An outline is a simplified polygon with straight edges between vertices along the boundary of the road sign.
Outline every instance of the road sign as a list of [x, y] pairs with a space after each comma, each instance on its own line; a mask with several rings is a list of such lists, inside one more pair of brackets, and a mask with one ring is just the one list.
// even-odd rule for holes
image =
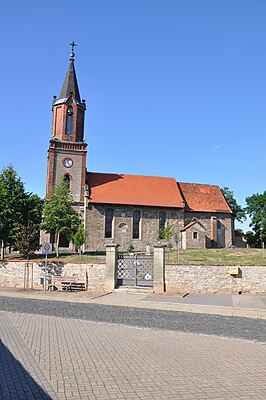
[[42, 246], [42, 254], [51, 254], [52, 252], [52, 243], [43, 243]]

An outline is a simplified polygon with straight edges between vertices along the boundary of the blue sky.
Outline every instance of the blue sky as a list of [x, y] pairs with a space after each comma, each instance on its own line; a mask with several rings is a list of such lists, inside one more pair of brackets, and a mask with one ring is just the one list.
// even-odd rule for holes
[[262, 0], [110, 0], [48, 1], [44, 2], [15, 0], [2, 3], [0, 20], [1, 46], [1, 82], [2, 94], [0, 98], [1, 124], [0, 169], [12, 163], [26, 185], [26, 189], [43, 197], [45, 192], [47, 150], [51, 132], [51, 104], [53, 95], [59, 95], [69, 61], [70, 43], [73, 39], [77, 43], [75, 63], [81, 95], [87, 102], [85, 135], [88, 145], [87, 168], [92, 171], [175, 177], [179, 181], [215, 184], [230, 187], [240, 205], [245, 206], [245, 197], [265, 191], [266, 97], [266, 2]]

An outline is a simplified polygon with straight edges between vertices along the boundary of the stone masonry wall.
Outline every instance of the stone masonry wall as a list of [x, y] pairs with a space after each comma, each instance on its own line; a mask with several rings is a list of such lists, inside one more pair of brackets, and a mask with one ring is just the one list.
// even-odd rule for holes
[[[25, 262], [11, 262], [0, 262], [0, 287], [6, 287], [34, 289], [40, 289], [44, 288], [40, 282], [40, 277], [44, 277], [44, 262], [39, 262], [29, 263], [29, 268], [26, 269]], [[105, 276], [105, 263], [81, 263], [77, 264], [71, 263], [68, 264], [52, 262], [48, 262], [47, 271], [48, 269], [47, 277], [50, 274], [58, 274], [66, 276], [75, 276], [80, 280], [85, 282], [86, 278], [86, 271], [88, 278], [88, 289], [95, 289], [100, 290], [104, 288]]]
[[[192, 293], [213, 294], [220, 294], [225, 293], [236, 294], [240, 291], [244, 294], [266, 294], [266, 266], [240, 266], [240, 274], [236, 276], [229, 275], [229, 266], [174, 265], [165, 265], [165, 280], [166, 292], [178, 294]], [[28, 271], [25, 267], [25, 262], [0, 262], [0, 287], [6, 287], [36, 289], [42, 290], [43, 287], [39, 278], [44, 276], [44, 263], [30, 263]], [[66, 276], [75, 276], [80, 280], [85, 281], [86, 277], [86, 270], [88, 277], [88, 290], [104, 290], [106, 271], [106, 263], [81, 263], [77, 264], [71, 263], [67, 264], [59, 263], [48, 263], [48, 272], [53, 274], [57, 273]]]
[[236, 294], [240, 291], [244, 294], [266, 294], [266, 266], [240, 266], [240, 274], [236, 276], [229, 275], [229, 266], [219, 266], [173, 265], [165, 265], [165, 275], [166, 291], [181, 294], [189, 293], [214, 294], [227, 293]]
[[[150, 207], [140, 207], [117, 205], [116, 206], [110, 205], [90, 204], [87, 210], [87, 228], [88, 234], [86, 242], [86, 251], [105, 251], [105, 244], [111, 243], [115, 243], [119, 245], [119, 251], [127, 250], [127, 249], [131, 243], [136, 251], [145, 251], [147, 243], [150, 243], [151, 249], [157, 239], [159, 230], [159, 211], [166, 211], [167, 215], [167, 221], [174, 231], [178, 232], [184, 225], [183, 211], [174, 209]], [[113, 237], [109, 239], [105, 238], [105, 208], [111, 208], [114, 210], [113, 229]], [[140, 233], [140, 239], [133, 239], [133, 210], [141, 210]]]
[[[199, 224], [197, 223], [195, 224], [184, 231], [182, 231], [182, 249], [188, 249], [186, 248], [193, 249], [201, 249], [206, 247], [206, 233], [205, 229]], [[197, 234], [197, 238], [192, 237], [195, 231]]]
[[[214, 243], [214, 247], [231, 247], [233, 243], [233, 232], [234, 228], [233, 217], [229, 214], [222, 213], [194, 212], [185, 212], [185, 224], [190, 222], [193, 218], [197, 218], [201, 224], [205, 227], [206, 231], [206, 247], [208, 248], [212, 247], [211, 236], [211, 216], [215, 216], [220, 223], [219, 225], [219, 229], [217, 229], [217, 243]], [[186, 247], [189, 248], [189, 245]]]

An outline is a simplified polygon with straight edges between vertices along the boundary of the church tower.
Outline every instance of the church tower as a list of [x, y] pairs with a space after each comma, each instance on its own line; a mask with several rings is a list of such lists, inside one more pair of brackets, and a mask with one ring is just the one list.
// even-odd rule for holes
[[75, 204], [80, 205], [84, 203], [84, 188], [86, 177], [86, 149], [87, 145], [84, 140], [84, 120], [86, 107], [85, 100], [81, 100], [77, 80], [74, 64], [74, 48], [75, 44], [73, 41], [72, 46], [72, 51], [70, 55], [70, 62], [59, 98], [54, 97], [52, 108], [53, 113], [52, 128], [52, 137], [49, 144], [48, 157], [48, 165], [46, 189], [46, 196], [49, 197], [54, 187], [59, 184], [62, 177], [69, 185]]

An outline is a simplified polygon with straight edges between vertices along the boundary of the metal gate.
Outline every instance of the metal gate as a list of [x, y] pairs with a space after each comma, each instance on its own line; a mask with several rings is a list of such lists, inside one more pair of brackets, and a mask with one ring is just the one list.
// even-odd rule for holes
[[118, 253], [117, 278], [117, 286], [125, 285], [140, 286], [144, 286], [153, 287], [153, 255], [143, 255], [137, 254], [131, 255]]

